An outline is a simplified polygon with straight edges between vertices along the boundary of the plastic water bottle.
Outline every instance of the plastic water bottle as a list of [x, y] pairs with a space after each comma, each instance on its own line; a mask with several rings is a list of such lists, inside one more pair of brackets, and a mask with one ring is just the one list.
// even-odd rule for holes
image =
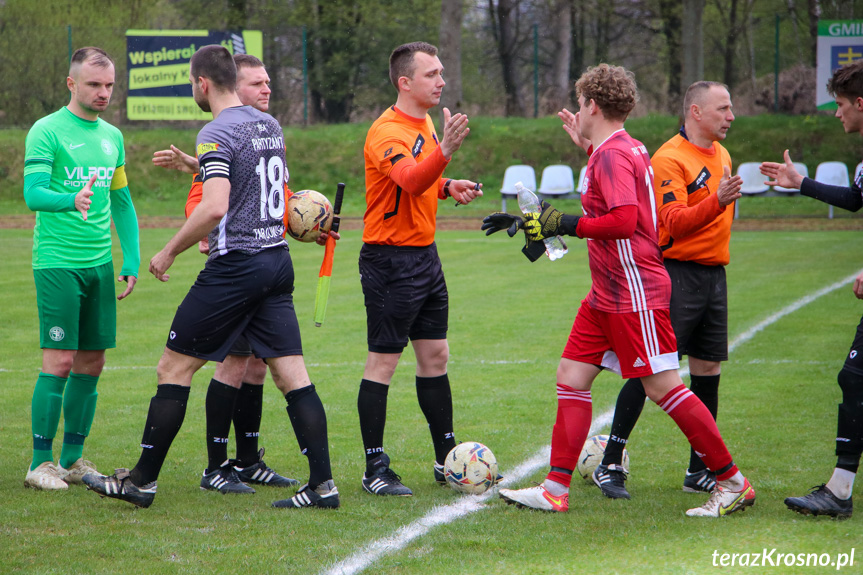
[[[541, 211], [539, 198], [529, 189], [524, 187], [522, 182], [518, 182], [514, 185], [517, 195], [518, 203], [519, 207], [523, 213], [540, 213]], [[559, 235], [552, 238], [546, 238], [543, 240], [545, 244], [547, 257], [553, 261], [562, 258], [568, 251], [567, 245]]]

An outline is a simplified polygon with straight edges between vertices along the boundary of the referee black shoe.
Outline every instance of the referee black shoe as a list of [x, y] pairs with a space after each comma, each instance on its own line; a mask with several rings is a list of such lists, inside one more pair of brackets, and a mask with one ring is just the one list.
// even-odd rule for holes
[[201, 490], [211, 490], [218, 491], [223, 494], [254, 494], [255, 490], [242, 482], [239, 477], [236, 469], [232, 464], [233, 462], [229, 460], [220, 467], [210, 472], [204, 471], [200, 484]]
[[262, 447], [258, 453], [258, 462], [243, 468], [235, 467], [239, 479], [244, 483], [267, 485], [275, 487], [290, 487], [300, 485], [297, 480], [279, 475], [263, 461], [264, 450]]
[[592, 475], [593, 482], [597, 485], [605, 496], [612, 499], [630, 499], [630, 495], [626, 489], [624, 483], [627, 477], [627, 472], [622, 466], [614, 464], [606, 465], [599, 464], [595, 469]]
[[85, 474], [81, 480], [84, 485], [101, 496], [119, 499], [125, 501], [142, 508], [148, 508], [153, 502], [157, 488], [156, 480], [141, 487], [137, 486], [131, 482], [129, 471], [124, 468], [116, 469], [114, 475], [106, 476], [94, 473]]
[[389, 468], [390, 459], [384, 452], [367, 466], [372, 470], [371, 475], [367, 472], [362, 479], [362, 485], [365, 490], [372, 494], [384, 496], [412, 496], [412, 490], [401, 483], [401, 477]]
[[293, 508], [314, 507], [335, 509], [339, 507], [340, 503], [339, 494], [333, 480], [328, 480], [314, 489], [309, 489], [308, 484], [304, 484], [293, 497], [275, 502], [271, 505], [276, 508]]
[[705, 468], [699, 471], [691, 472], [687, 469], [682, 488], [684, 492], [693, 493], [705, 492], [710, 494], [714, 489], [716, 485], [716, 477], [715, 473]]
[[787, 507], [792, 510], [804, 515], [810, 515], [814, 516], [825, 515], [839, 519], [846, 519], [851, 517], [853, 509], [852, 497], [846, 500], [840, 499], [833, 494], [826, 484], [813, 487], [810, 493], [801, 497], [789, 497], [784, 500]]

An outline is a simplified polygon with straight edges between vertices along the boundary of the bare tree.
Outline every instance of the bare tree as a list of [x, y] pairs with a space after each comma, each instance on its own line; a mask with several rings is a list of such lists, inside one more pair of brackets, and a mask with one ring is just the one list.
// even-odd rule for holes
[[502, 69], [502, 77], [506, 99], [505, 112], [506, 116], [525, 116], [525, 110], [519, 87], [517, 76], [517, 48], [519, 32], [519, 20], [518, 16], [519, 0], [498, 0], [496, 6], [494, 0], [488, 0], [488, 8], [498, 54]]
[[723, 82], [729, 86], [735, 85], [738, 77], [738, 44], [740, 37], [746, 33], [755, 0], [713, 0], [723, 22], [724, 35], [718, 43], [717, 49], [723, 54]]
[[694, 82], [704, 78], [704, 69], [703, 28], [703, 20], [704, 0], [683, 0], [681, 45], [682, 51], [682, 77], [681, 88], [687, 87]]
[[571, 0], [555, 0], [553, 7], [553, 16], [554, 42], [555, 50], [552, 67], [552, 84], [549, 96], [548, 106], [554, 110], [558, 110], [568, 104], [570, 88], [570, 69], [572, 58], [572, 22], [571, 18], [572, 10]]
[[818, 27], [818, 22], [821, 16], [821, 4], [820, 0], [808, 0], [808, 12], [810, 43], [810, 65], [815, 66], [817, 62], [817, 49]]
[[441, 111], [445, 106], [453, 112], [461, 109], [463, 96], [462, 89], [461, 52], [461, 32], [463, 20], [463, 0], [441, 0], [441, 13], [439, 35], [440, 58], [444, 66], [445, 72], [444, 78], [447, 84], [442, 93], [441, 102]]
[[667, 50], [667, 61], [668, 87], [667, 92], [669, 109], [678, 110], [682, 94], [682, 51], [681, 47], [682, 33], [681, 13], [680, 2], [676, 0], [660, 0], [659, 7], [662, 23], [662, 33], [665, 39]]

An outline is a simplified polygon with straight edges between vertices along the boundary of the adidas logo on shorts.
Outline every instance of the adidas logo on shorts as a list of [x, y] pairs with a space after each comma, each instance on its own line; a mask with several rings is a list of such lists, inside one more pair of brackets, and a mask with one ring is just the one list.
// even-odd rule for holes
[[633, 368], [645, 367], [643, 366], [647, 365], [642, 361], [640, 357], [637, 357], [636, 361], [633, 364]]

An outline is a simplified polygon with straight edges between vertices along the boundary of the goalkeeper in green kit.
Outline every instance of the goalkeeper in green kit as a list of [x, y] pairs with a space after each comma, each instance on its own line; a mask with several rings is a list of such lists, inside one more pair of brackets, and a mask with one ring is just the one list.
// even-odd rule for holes
[[[69, 105], [37, 121], [27, 135], [24, 174], [24, 196], [27, 206], [36, 213], [33, 250], [33, 263], [43, 364], [35, 386], [32, 401], [33, 460], [26, 475], [25, 486], [45, 490], [67, 489], [68, 484], [79, 483], [86, 473], [98, 473], [93, 464], [82, 458], [83, 446], [95, 414], [98, 380], [105, 362], [105, 349], [116, 347], [116, 309], [110, 226], [113, 218], [123, 253], [123, 265], [117, 281], [127, 284], [117, 300], [130, 296], [136, 283], [140, 261], [137, 217], [126, 181], [124, 142], [119, 130], [98, 118], [110, 102], [115, 77], [113, 60], [102, 49], [87, 46], [74, 52], [66, 82], [71, 94]], [[53, 443], [62, 413], [65, 422], [60, 461], [54, 466]]]

